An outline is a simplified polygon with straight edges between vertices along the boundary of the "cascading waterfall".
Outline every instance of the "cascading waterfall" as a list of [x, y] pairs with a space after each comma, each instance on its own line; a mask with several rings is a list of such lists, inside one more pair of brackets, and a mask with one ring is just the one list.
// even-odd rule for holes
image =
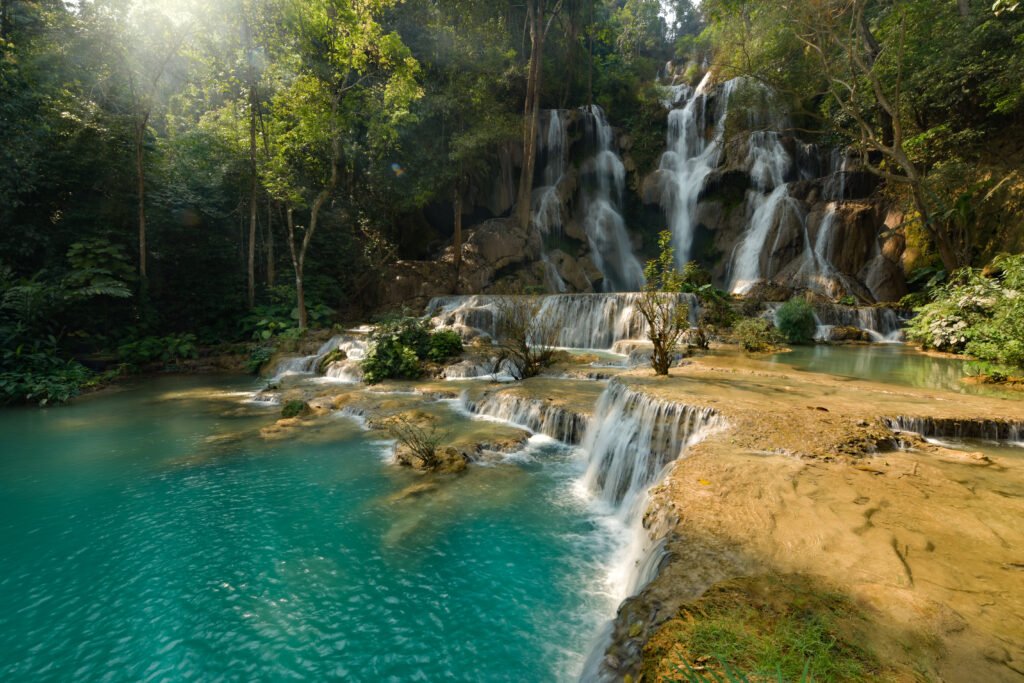
[[[708, 89], [712, 80], [712, 73], [708, 72], [682, 108], [672, 108], [668, 115], [667, 151], [662, 155], [659, 166], [661, 181], [661, 204], [666, 212], [672, 234], [677, 263], [680, 267], [690, 260], [694, 233], [695, 213], [698, 199], [707, 178], [720, 163], [724, 138], [728, 100], [738, 81], [732, 80], [723, 85], [718, 114], [714, 118], [714, 132], [710, 141], [706, 137], [708, 106]], [[674, 106], [689, 90], [679, 90], [680, 86], [670, 86], [671, 100], [668, 106]]]
[[731, 269], [730, 291], [739, 294], [746, 293], [758, 280], [762, 279], [761, 257], [771, 230], [778, 222], [781, 211], [793, 211], [801, 218], [799, 205], [789, 196], [789, 186], [784, 182], [792, 161], [782, 144], [779, 134], [771, 131], [756, 131], [750, 134], [748, 161], [753, 188], [747, 192], [748, 228], [736, 250]]
[[471, 414], [487, 416], [526, 428], [533, 432], [545, 435], [571, 445], [579, 444], [587, 428], [589, 420], [588, 416], [542, 400], [507, 392], [488, 393], [476, 399], [470, 398], [467, 392], [463, 392], [459, 400], [462, 408]]
[[[610, 349], [619, 341], [646, 338], [646, 325], [635, 306], [640, 295], [636, 293], [607, 293], [603, 294], [562, 294], [545, 296], [542, 301], [540, 313], [557, 321], [566, 321], [559, 328], [555, 345], [566, 348], [591, 349]], [[496, 335], [499, 312], [496, 302], [501, 297], [494, 295], [441, 296], [430, 301], [426, 311], [435, 326], [482, 333], [492, 337]], [[679, 302], [687, 306], [691, 325], [696, 325], [700, 311], [697, 296], [690, 294], [679, 294]]]
[[638, 291], [644, 284], [643, 268], [633, 252], [632, 246], [620, 209], [625, 186], [625, 166], [613, 147], [614, 135], [603, 110], [596, 104], [581, 109], [583, 116], [588, 146], [595, 152], [582, 166], [582, 174], [586, 180], [582, 196], [584, 211], [583, 223], [595, 264], [604, 276], [602, 286], [605, 291]]
[[[546, 133], [538, 141], [538, 146], [546, 158], [543, 173], [544, 185], [534, 190], [532, 196], [532, 221], [542, 236], [560, 236], [562, 229], [562, 204], [559, 187], [565, 176], [566, 134], [566, 124], [560, 110], [548, 110], [546, 114], [548, 121]], [[545, 276], [549, 290], [557, 292], [565, 292], [567, 288], [566, 284], [544, 248], [541, 256], [545, 271]]]
[[[587, 467], [580, 484], [612, 513], [628, 536], [628, 549], [612, 569], [609, 578], [609, 587], [619, 601], [637, 592], [652, 579], [661, 563], [662, 540], [650, 538], [643, 525], [643, 518], [649, 502], [649, 489], [660, 480], [667, 465], [681, 456], [687, 449], [724, 425], [724, 421], [713, 409], [668, 402], [630, 389], [620, 382], [613, 380], [598, 401], [593, 418], [582, 442], [582, 450], [587, 456]], [[602, 669], [603, 657], [609, 643], [610, 629], [606, 628], [587, 661], [581, 681], [605, 680], [609, 677]]]

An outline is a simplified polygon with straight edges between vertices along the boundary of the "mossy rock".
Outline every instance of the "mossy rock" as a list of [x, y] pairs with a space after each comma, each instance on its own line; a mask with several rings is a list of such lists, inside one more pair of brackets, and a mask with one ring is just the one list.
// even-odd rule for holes
[[307, 416], [311, 414], [312, 410], [307, 402], [303, 400], [296, 399], [287, 401], [283, 404], [281, 414], [284, 419]]
[[322, 358], [316, 369], [317, 374], [324, 375], [332, 363], [339, 361], [347, 360], [347, 353], [342, 349], [334, 349]]

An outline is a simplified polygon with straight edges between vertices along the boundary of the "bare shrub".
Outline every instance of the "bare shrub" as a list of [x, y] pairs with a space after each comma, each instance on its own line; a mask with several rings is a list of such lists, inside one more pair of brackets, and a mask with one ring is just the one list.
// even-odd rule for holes
[[556, 355], [561, 322], [548, 310], [543, 308], [543, 298], [528, 296], [506, 296], [495, 301], [497, 312], [497, 353], [493, 373], [506, 369], [517, 381], [535, 376], [553, 363]]

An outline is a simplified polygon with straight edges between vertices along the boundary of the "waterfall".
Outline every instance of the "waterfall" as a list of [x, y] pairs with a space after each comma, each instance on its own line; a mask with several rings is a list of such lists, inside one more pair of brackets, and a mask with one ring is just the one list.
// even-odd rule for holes
[[748, 227], [737, 249], [733, 263], [730, 290], [734, 293], [743, 294], [764, 276], [761, 269], [761, 258], [770, 232], [778, 223], [782, 211], [793, 211], [799, 216], [799, 208], [789, 195], [789, 186], [784, 182], [791, 163], [791, 158], [782, 145], [780, 137], [777, 133], [768, 131], [756, 131], [750, 134], [747, 162], [753, 188], [747, 192], [747, 203]]
[[463, 392], [460, 401], [461, 407], [471, 414], [487, 416], [525, 428], [533, 432], [543, 434], [567, 444], [574, 445], [581, 442], [589, 421], [588, 416], [545, 401], [509, 392], [493, 392], [476, 399], [471, 399], [467, 392]]
[[533, 190], [532, 199], [532, 221], [542, 235], [560, 235], [562, 227], [562, 204], [559, 194], [558, 187], [564, 176], [565, 170], [565, 123], [560, 110], [547, 110], [546, 114], [548, 121], [546, 133], [538, 138], [538, 146], [545, 158], [545, 162], [542, 173], [544, 185]]
[[643, 269], [633, 250], [620, 209], [625, 186], [625, 167], [613, 147], [614, 135], [603, 110], [597, 104], [582, 108], [587, 143], [593, 154], [583, 165], [582, 170], [587, 179], [582, 195], [584, 214], [583, 223], [595, 264], [604, 276], [602, 287], [606, 291], [636, 291], [642, 288], [644, 281]]
[[[661, 204], [667, 215], [675, 249], [677, 262], [680, 267], [690, 260], [694, 231], [694, 221], [697, 202], [709, 174], [720, 164], [724, 139], [728, 100], [738, 80], [729, 81], [723, 87], [720, 109], [714, 123], [714, 133], [711, 140], [706, 139], [708, 90], [713, 75], [709, 71], [682, 108], [672, 109], [668, 115], [667, 151], [662, 155], [659, 165], [662, 179]], [[686, 91], [671, 90], [673, 98], [681, 97]], [[673, 99], [673, 105], [680, 99]]]
[[365, 357], [367, 347], [366, 340], [349, 335], [336, 335], [326, 342], [313, 355], [287, 357], [280, 360], [275, 367], [273, 375], [273, 382], [291, 376], [316, 374], [321, 363], [329, 354], [340, 349], [346, 353], [347, 359], [333, 362], [326, 370], [325, 377], [346, 382], [361, 382], [361, 371], [358, 362]]
[[[649, 489], [660, 480], [667, 465], [681, 456], [687, 449], [724, 425], [724, 421], [713, 409], [668, 402], [630, 389], [614, 379], [600, 398], [582, 443], [582, 449], [587, 458], [587, 467], [580, 483], [604, 507], [613, 514], [628, 538], [628, 548], [610, 571], [609, 586], [619, 601], [636, 593], [654, 577], [663, 558], [663, 539], [652, 539], [644, 526], [644, 517], [649, 501]], [[606, 680], [606, 672], [602, 671], [602, 661], [610, 641], [611, 629], [605, 627], [584, 669], [582, 681]]]
[[886, 424], [892, 431], [913, 432], [925, 438], [947, 438], [960, 439], [969, 438], [1008, 443], [1015, 445], [1024, 446], [1024, 423], [998, 419], [988, 419], [966, 420], [946, 418], [896, 416], [884, 418]]
[[[617, 341], [646, 338], [646, 325], [635, 306], [640, 295], [636, 293], [607, 293], [603, 294], [561, 294], [542, 297], [541, 313], [560, 323], [555, 345], [566, 348], [589, 349], [612, 349]], [[426, 311], [435, 326], [449, 328], [465, 333], [484, 334], [493, 338], [497, 334], [498, 308], [494, 303], [501, 298], [495, 295], [441, 296], [430, 301]], [[679, 303], [687, 305], [690, 324], [696, 326], [700, 310], [697, 296], [690, 294], [679, 294]]]
[[853, 327], [865, 330], [874, 342], [892, 343], [901, 342], [903, 338], [903, 321], [894, 309], [877, 306], [847, 306], [835, 304], [815, 304], [815, 314], [819, 327], [819, 337], [827, 338], [827, 332], [833, 327]]

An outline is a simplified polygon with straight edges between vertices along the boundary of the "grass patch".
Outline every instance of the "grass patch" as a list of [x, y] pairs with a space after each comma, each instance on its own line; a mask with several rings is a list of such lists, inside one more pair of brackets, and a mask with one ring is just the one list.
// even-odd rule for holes
[[841, 682], [885, 679], [887, 673], [872, 654], [857, 644], [868, 622], [844, 596], [818, 589], [806, 578], [798, 576], [740, 578], [711, 587], [701, 598], [681, 609], [679, 616], [662, 626], [644, 648], [644, 680], [665, 682], [716, 681], [744, 682], [787, 681]]

